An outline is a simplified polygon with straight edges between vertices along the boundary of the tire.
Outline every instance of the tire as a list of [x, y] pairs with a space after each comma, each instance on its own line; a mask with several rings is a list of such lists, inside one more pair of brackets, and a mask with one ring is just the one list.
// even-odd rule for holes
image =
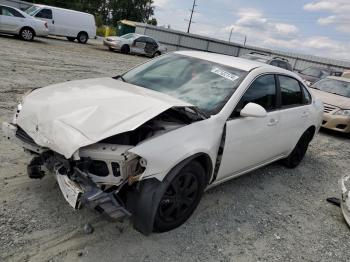
[[298, 166], [301, 162], [305, 155], [308, 148], [308, 146], [311, 140], [311, 135], [310, 131], [306, 131], [301, 137], [293, 150], [288, 157], [282, 160], [282, 163], [285, 167], [290, 168], [294, 168]]
[[29, 28], [23, 28], [22, 30], [21, 28], [20, 34], [21, 35], [19, 35], [22, 40], [27, 41], [33, 41], [34, 39], [35, 33], [33, 29]]
[[130, 47], [127, 45], [123, 45], [121, 48], [121, 53], [126, 54], [128, 54], [130, 51]]
[[205, 171], [200, 163], [193, 161], [179, 171], [179, 173], [169, 182], [163, 195], [159, 203], [156, 213], [153, 228], [153, 232], [165, 232], [178, 227], [184, 223], [192, 214], [198, 205], [203, 194], [205, 186]]
[[76, 38], [74, 37], [67, 37], [67, 40], [71, 42], [74, 42]]
[[89, 38], [87, 33], [85, 32], [80, 32], [77, 37], [78, 42], [82, 44], [86, 44], [87, 43]]
[[162, 54], [158, 51], [154, 53], [153, 58], [160, 56]]

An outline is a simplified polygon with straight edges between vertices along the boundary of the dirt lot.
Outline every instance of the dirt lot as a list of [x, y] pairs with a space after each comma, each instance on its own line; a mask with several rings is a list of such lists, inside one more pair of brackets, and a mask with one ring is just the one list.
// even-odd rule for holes
[[[121, 223], [112, 223], [102, 219], [96, 212], [86, 209], [75, 211], [65, 202], [53, 177], [47, 176], [41, 180], [30, 180], [26, 174], [26, 164], [29, 158], [21, 149], [0, 138], [0, 261], [7, 261], [350, 261], [350, 233], [338, 207], [329, 204], [324, 200], [330, 196], [338, 196], [338, 179], [350, 171], [350, 138], [323, 131], [313, 142], [302, 164], [294, 170], [288, 170], [276, 164], [263, 168], [208, 191], [204, 196], [197, 210], [187, 223], [181, 227], [168, 233], [156, 234], [146, 237], [132, 229], [128, 221]], [[11, 117], [17, 99], [29, 89], [68, 80], [115, 75], [145, 60], [145, 58], [109, 52], [96, 40], [85, 46], [58, 39], [40, 39], [32, 43], [25, 43], [14, 38], [0, 36], [0, 123]], [[84, 234], [83, 227], [88, 221], [95, 229], [93, 234]]]

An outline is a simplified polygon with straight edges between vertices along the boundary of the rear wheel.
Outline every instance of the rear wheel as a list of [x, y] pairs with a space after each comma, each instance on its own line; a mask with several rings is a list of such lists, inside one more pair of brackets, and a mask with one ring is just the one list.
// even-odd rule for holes
[[126, 54], [128, 54], [130, 51], [130, 47], [127, 45], [123, 45], [121, 48], [121, 53]]
[[77, 37], [79, 43], [84, 44], [86, 44], [88, 40], [88, 34], [85, 32], [80, 32]]
[[20, 37], [22, 40], [29, 41], [33, 41], [34, 39], [35, 34], [33, 29], [29, 28], [23, 28], [20, 32]]
[[311, 135], [310, 131], [306, 131], [301, 137], [298, 142], [297, 144], [291, 153], [287, 158], [282, 160], [282, 164], [288, 168], [294, 168], [298, 166], [304, 157], [308, 148], [308, 146], [311, 140]]
[[71, 42], [74, 42], [76, 38], [74, 37], [67, 37], [67, 40]]
[[192, 214], [198, 205], [205, 187], [205, 172], [201, 164], [195, 161], [190, 163], [181, 170], [169, 183], [165, 192], [162, 197], [158, 206], [154, 222], [154, 232], [163, 232], [171, 230], [183, 224]]

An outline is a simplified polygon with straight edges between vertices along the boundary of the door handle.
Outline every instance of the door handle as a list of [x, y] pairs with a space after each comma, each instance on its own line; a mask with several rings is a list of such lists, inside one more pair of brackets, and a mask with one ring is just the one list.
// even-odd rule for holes
[[55, 22], [56, 21], [52, 20], [52, 24], [55, 24]]
[[270, 120], [269, 118], [268, 126], [272, 126], [276, 125], [279, 121], [277, 119], [273, 118], [271, 118]]

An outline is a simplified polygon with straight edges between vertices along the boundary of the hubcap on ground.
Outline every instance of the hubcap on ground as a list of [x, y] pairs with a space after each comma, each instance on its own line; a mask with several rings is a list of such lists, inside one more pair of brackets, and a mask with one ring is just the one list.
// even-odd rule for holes
[[194, 204], [198, 195], [198, 185], [199, 187], [197, 176], [191, 173], [184, 173], [175, 178], [168, 187], [163, 197], [160, 202], [159, 211], [159, 217], [165, 222], [173, 222], [181, 219]]

